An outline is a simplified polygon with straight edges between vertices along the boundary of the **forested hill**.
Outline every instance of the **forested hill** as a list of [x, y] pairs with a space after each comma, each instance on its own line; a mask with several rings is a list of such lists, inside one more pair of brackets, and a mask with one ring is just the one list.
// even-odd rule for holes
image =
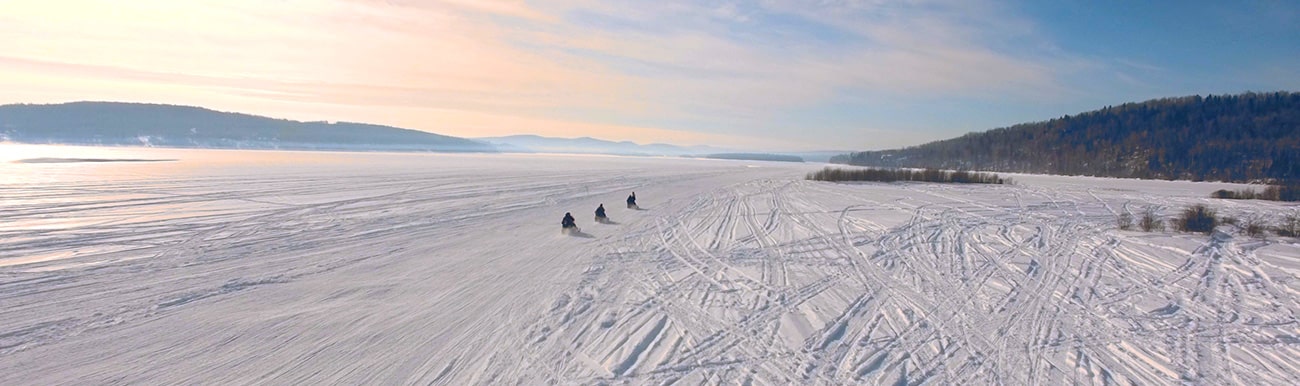
[[197, 107], [151, 104], [104, 102], [75, 102], [50, 105], [17, 104], [0, 106], [0, 140], [24, 143], [43, 143], [105, 145], [143, 145], [177, 147], [272, 149], [364, 150], [472, 152], [496, 151], [492, 146], [471, 140], [394, 127], [357, 123], [304, 122], [235, 113], [220, 112]]
[[832, 162], [866, 166], [917, 167], [1074, 175], [1229, 181], [1278, 180], [1293, 182], [1300, 181], [1300, 93], [1276, 92], [1202, 97], [1196, 96], [1160, 99], [1122, 105], [1041, 122], [1022, 124], [896, 150], [868, 151], [836, 157]]

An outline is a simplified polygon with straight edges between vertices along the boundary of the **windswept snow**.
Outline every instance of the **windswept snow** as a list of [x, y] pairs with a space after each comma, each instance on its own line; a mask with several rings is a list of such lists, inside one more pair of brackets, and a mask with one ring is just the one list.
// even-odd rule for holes
[[[0, 172], [31, 174], [0, 186], [0, 384], [371, 384], [662, 383], [821, 384], [869, 383], [1010, 384], [1117, 383], [1300, 384], [1300, 302], [1300, 242], [1293, 238], [1248, 239], [1227, 226], [1214, 235], [1117, 231], [1116, 214], [1156, 208], [1169, 217], [1189, 204], [1204, 203], [1237, 218], [1273, 218], [1298, 209], [1293, 203], [1209, 200], [1214, 184], [1015, 175], [1018, 185], [836, 184], [801, 180], [816, 165], [651, 158], [482, 155], [423, 155], [284, 153], [280, 161], [194, 162], [193, 153], [158, 151], [136, 157], [179, 159], [168, 163], [6, 164]], [[564, 212], [574, 212], [583, 233], [562, 236], [558, 224]], [[612, 224], [592, 223], [592, 211], [604, 202]], [[624, 209], [623, 199], [634, 190], [642, 210]]]

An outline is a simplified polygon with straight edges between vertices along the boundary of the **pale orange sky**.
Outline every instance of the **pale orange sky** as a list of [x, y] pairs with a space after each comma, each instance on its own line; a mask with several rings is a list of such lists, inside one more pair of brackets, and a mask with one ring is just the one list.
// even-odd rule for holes
[[546, 25], [556, 21], [518, 2], [464, 1], [391, 2], [362, 0], [266, 1], [5, 1], [0, 3], [0, 85], [4, 92], [2, 103], [39, 103], [81, 100], [106, 100], [182, 104], [302, 120], [340, 120], [379, 123], [464, 137], [497, 136], [524, 133], [568, 137], [580, 136], [687, 144], [736, 142], [760, 146], [765, 141], [724, 135], [550, 116], [549, 110], [583, 108], [649, 114], [656, 107], [639, 103], [644, 82], [589, 62], [521, 49], [506, 40], [514, 38], [578, 45], [612, 44], [598, 39], [574, 38], [514, 29], [514, 22]]
[[384, 124], [463, 137], [527, 134], [777, 150], [886, 148], [910, 145], [972, 131], [1075, 113], [1107, 104], [1206, 91], [1237, 91], [1272, 81], [1262, 74], [1291, 74], [1285, 57], [1216, 78], [1173, 73], [1170, 64], [1136, 54], [1111, 58], [1078, 47], [1112, 50], [1124, 43], [1060, 41], [1053, 36], [1084, 36], [1048, 28], [1066, 24], [993, 0], [840, 0], [811, 3], [797, 0], [557, 0], [529, 2], [508, 0], [0, 0], [0, 103], [51, 103], [83, 100], [168, 103], [302, 120], [352, 121]]

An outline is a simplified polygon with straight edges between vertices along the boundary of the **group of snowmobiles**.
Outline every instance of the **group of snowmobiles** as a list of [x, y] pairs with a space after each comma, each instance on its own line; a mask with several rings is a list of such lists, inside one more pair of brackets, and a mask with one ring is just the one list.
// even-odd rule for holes
[[[577, 226], [574, 217], [568, 212], [566, 212], [562, 221], [562, 233], [577, 232], [581, 230]], [[594, 222], [608, 224], [613, 222], [608, 217], [602, 203], [596, 208], [595, 213]], [[627, 208], [632, 209], [640, 209], [636, 202], [636, 196], [634, 191], [626, 199]]]

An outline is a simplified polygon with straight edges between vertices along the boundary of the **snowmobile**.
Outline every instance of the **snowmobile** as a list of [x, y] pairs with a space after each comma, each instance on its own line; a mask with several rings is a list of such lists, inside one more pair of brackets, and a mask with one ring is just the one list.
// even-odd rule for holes
[[627, 205], [627, 208], [632, 209], [639, 209], [639, 207], [636, 202], [636, 196], [634, 191], [631, 195], [629, 195], [626, 201]]
[[608, 224], [612, 222], [607, 216], [604, 208], [601, 203], [595, 211], [594, 222]]
[[561, 223], [562, 227], [561, 232], [563, 234], [568, 234], [580, 232], [580, 230], [577, 226], [574, 219], [570, 213], [566, 213]]

